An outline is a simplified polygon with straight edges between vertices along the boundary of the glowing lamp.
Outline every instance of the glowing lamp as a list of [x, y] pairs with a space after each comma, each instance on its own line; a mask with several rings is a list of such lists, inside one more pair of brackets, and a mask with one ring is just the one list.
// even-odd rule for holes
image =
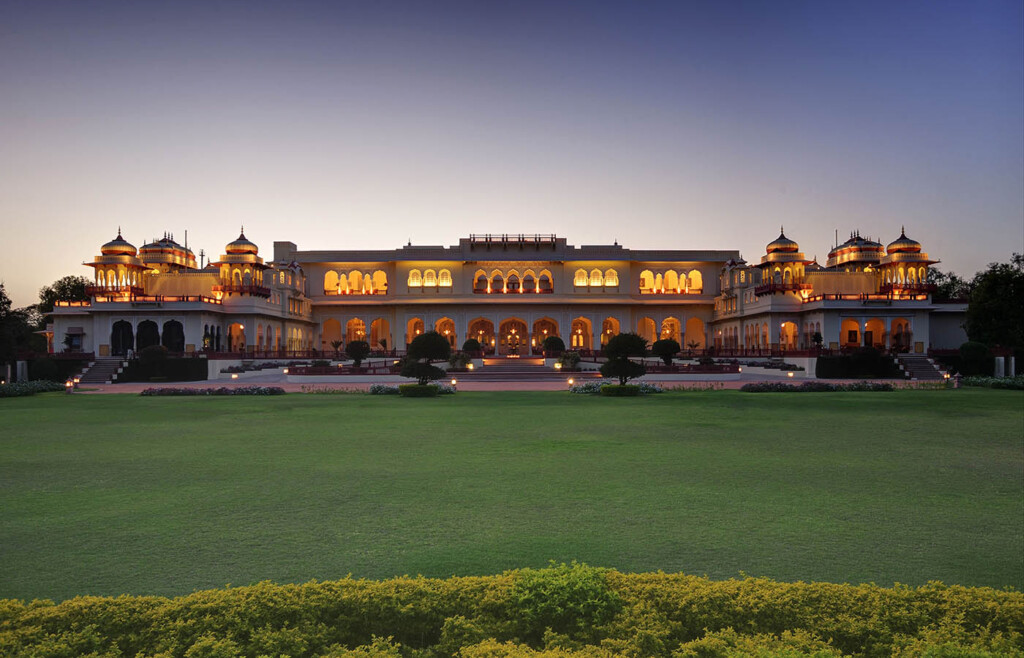
[[792, 378], [794, 377], [794, 373], [791, 371], [787, 373], [787, 377]]
[[237, 373], [233, 373], [231, 376], [231, 379], [236, 380], [234, 379], [238, 379], [238, 375]]
[[572, 386], [574, 383], [574, 379], [572, 378], [570, 378], [567, 380], [569, 385]]
[[74, 389], [73, 386], [73, 381], [69, 379], [65, 382], [65, 389], [68, 394], [72, 393]]
[[554, 368], [559, 371], [562, 367], [562, 363], [558, 362], [554, 364]]
[[288, 368], [284, 368], [283, 370], [283, 374], [289, 374], [289, 370]]
[[473, 363], [469, 363], [468, 365], [467, 363], [467, 369], [471, 371], [474, 369], [474, 365]]
[[451, 380], [451, 384], [453, 387], [457, 386], [457, 380], [458, 379], [454, 378]]

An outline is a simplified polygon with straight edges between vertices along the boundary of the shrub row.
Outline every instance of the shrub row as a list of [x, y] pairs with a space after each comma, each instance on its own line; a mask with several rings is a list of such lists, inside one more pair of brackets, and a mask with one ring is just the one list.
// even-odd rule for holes
[[1024, 648], [1024, 593], [930, 583], [923, 587], [789, 583], [753, 578], [723, 581], [666, 573], [625, 574], [573, 563], [538, 570], [524, 569], [495, 576], [436, 579], [403, 577], [384, 581], [346, 579], [297, 585], [258, 585], [195, 592], [181, 597], [80, 597], [59, 603], [0, 600], [0, 654], [18, 656], [314, 656], [386, 655], [429, 658], [444, 656], [660, 656], [678, 658], [693, 656], [973, 656], [1020, 655]]
[[248, 395], [285, 395], [285, 390], [279, 387], [257, 386], [247, 386], [234, 388], [225, 387], [213, 388], [181, 388], [171, 387], [149, 388], [143, 390], [139, 395], [146, 396], [230, 396], [235, 395], [239, 396]]
[[986, 387], [990, 388], [1016, 390], [1024, 390], [1024, 375], [1016, 375], [1018, 376], [1001, 378], [991, 377], [983, 377], [979, 376], [963, 378], [962, 384], [966, 386]]
[[797, 385], [780, 382], [762, 382], [745, 384], [739, 389], [744, 392], [758, 393], [771, 392], [836, 392], [859, 391], [894, 391], [895, 387], [891, 383], [857, 382], [846, 384], [832, 384], [815, 381], [808, 381]]
[[[616, 384], [610, 384], [605, 381], [588, 381], [572, 385], [569, 389], [569, 392], [575, 394], [598, 394], [612, 396], [627, 396], [644, 395], [664, 392], [663, 388], [657, 385], [646, 382], [621, 387]], [[621, 392], [621, 389], [627, 389], [634, 392]]]
[[9, 397], [20, 397], [33, 395], [37, 393], [48, 392], [62, 391], [66, 388], [63, 383], [56, 382], [48, 380], [35, 380], [33, 381], [12, 382], [6, 384], [0, 385], [0, 398]]

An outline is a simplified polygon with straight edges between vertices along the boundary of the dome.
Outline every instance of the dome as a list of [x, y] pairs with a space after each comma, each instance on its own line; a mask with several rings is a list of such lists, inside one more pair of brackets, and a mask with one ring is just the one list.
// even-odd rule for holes
[[118, 229], [117, 237], [111, 241], [104, 244], [101, 248], [101, 254], [106, 255], [117, 255], [136, 256], [137, 251], [135, 247], [122, 238], [120, 229]]
[[784, 230], [780, 228], [780, 236], [775, 240], [768, 244], [766, 248], [767, 253], [782, 252], [799, 252], [799, 245], [795, 242], [787, 238], [784, 234]]
[[901, 235], [886, 247], [887, 253], [891, 254], [899, 252], [910, 253], [919, 253], [922, 247], [920, 243], [905, 236], [905, 229], [901, 226]]
[[247, 254], [258, 255], [258, 249], [257, 245], [248, 240], [244, 234], [244, 228], [238, 238], [234, 241], [226, 245], [225, 249], [227, 254]]

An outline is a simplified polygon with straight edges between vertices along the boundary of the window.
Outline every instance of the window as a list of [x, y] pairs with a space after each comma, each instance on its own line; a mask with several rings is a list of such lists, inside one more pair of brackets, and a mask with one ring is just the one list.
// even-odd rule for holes
[[589, 278], [589, 286], [602, 286], [604, 282], [603, 275], [599, 269], [595, 269], [591, 271]]
[[432, 269], [426, 269], [424, 272], [423, 286], [427, 287], [437, 287], [436, 271]]
[[619, 284], [617, 273], [615, 269], [610, 269], [605, 272], [604, 278], [605, 282], [605, 286], [612, 287], [617, 287]]
[[574, 286], [588, 286], [588, 276], [586, 271], [582, 269], [577, 269], [574, 275]]
[[450, 271], [446, 269], [442, 269], [439, 273], [439, 286], [444, 287], [452, 287], [452, 279]]
[[414, 269], [409, 272], [408, 281], [408, 286], [413, 287], [418, 287], [422, 286], [422, 280], [421, 273], [418, 269]]

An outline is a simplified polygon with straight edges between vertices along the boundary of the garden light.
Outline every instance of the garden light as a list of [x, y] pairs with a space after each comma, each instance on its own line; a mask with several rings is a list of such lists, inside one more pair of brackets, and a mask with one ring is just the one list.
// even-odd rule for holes
[[554, 368], [557, 370], [559, 370], [562, 368], [562, 364], [559, 362], [558, 362], [554, 364]]
[[74, 386], [72, 380], [68, 379], [65, 383], [65, 389], [68, 394], [72, 393], [74, 389], [73, 386]]
[[232, 379], [238, 379], [238, 375], [237, 373], [233, 373], [231, 376]]
[[289, 374], [289, 370], [288, 368], [284, 368], [282, 373], [286, 375]]
[[568, 381], [568, 383], [571, 387], [574, 383], [574, 379], [573, 378], [569, 378]]
[[469, 363], [468, 365], [467, 363], [467, 370], [471, 370], [470, 371], [474, 370], [474, 366], [475, 367], [473, 363]]
[[793, 378], [794, 377], [794, 373], [791, 371], [787, 373], [787, 375], [789, 378]]
[[452, 387], [456, 387], [457, 385], [457, 379], [455, 378], [454, 377], [451, 381], [451, 385]]

